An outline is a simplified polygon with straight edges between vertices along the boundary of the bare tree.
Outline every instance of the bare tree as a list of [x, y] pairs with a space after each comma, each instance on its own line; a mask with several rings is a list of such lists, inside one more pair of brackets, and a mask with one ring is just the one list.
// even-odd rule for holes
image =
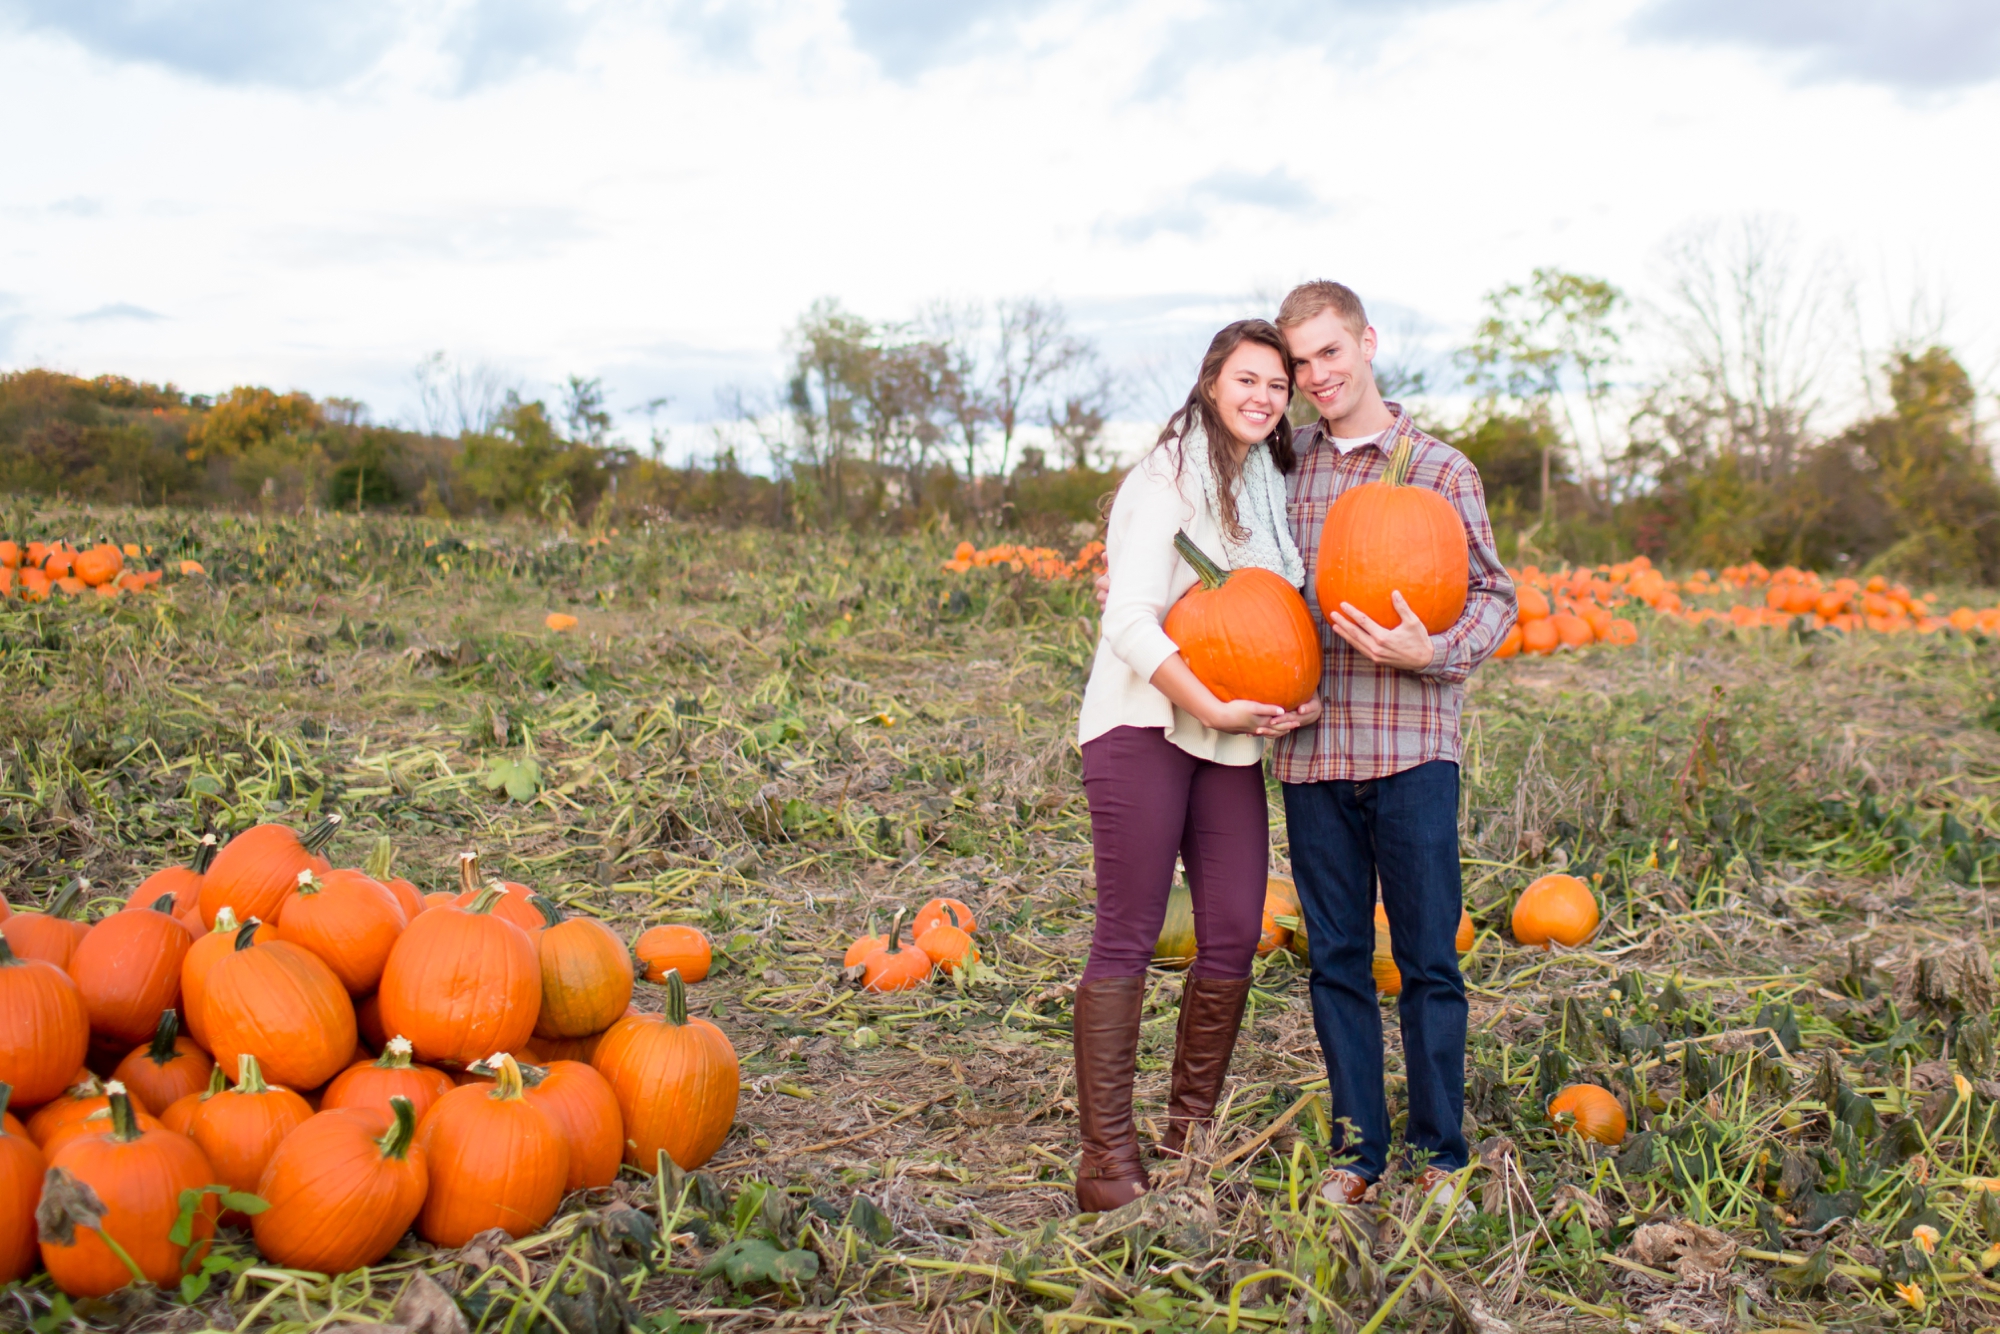
[[1082, 469], [1092, 466], [1105, 429], [1118, 402], [1117, 381], [1092, 348], [1083, 347], [1053, 384], [1044, 419], [1069, 468]]
[[988, 381], [992, 370], [987, 347], [989, 316], [983, 303], [939, 301], [933, 302], [920, 316], [917, 324], [931, 341], [945, 350], [949, 373], [941, 387], [941, 408], [964, 454], [966, 482], [977, 481], [978, 452], [986, 429], [996, 418]]
[[421, 359], [413, 371], [418, 393], [422, 428], [430, 435], [457, 436], [491, 433], [505, 408], [510, 391], [519, 394], [520, 382], [484, 360], [471, 368], [455, 362], [441, 349]]
[[1086, 345], [1069, 334], [1066, 313], [1059, 303], [1031, 298], [1001, 300], [996, 307], [997, 330], [991, 392], [993, 419], [1002, 436], [998, 471], [1005, 475], [1016, 430], [1031, 418], [1033, 405], [1047, 381], [1083, 356]]
[[845, 515], [845, 470], [861, 434], [862, 397], [873, 374], [876, 334], [873, 324], [844, 310], [836, 300], [823, 298], [812, 305], [792, 334], [793, 370], [787, 386], [786, 402], [795, 429], [786, 444], [792, 462], [810, 469], [818, 486], [820, 503], [829, 517], [839, 519]]

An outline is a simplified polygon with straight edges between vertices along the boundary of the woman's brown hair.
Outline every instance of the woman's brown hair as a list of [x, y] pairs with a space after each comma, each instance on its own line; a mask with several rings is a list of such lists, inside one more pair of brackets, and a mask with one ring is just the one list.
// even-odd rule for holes
[[[1184, 404], [1169, 418], [1155, 445], [1174, 449], [1174, 479], [1178, 482], [1185, 466], [1184, 440], [1190, 428], [1198, 422], [1211, 446], [1208, 451], [1215, 478], [1221, 525], [1232, 541], [1241, 541], [1247, 536], [1236, 511], [1234, 488], [1242, 468], [1234, 450], [1214, 446], [1233, 441], [1215, 405], [1215, 394], [1222, 370], [1229, 357], [1244, 343], [1254, 343], [1274, 350], [1284, 368], [1289, 388], [1293, 383], [1293, 360], [1280, 330], [1264, 319], [1245, 319], [1230, 324], [1216, 334], [1202, 360], [1197, 381]], [[1291, 424], [1281, 412], [1264, 442], [1281, 474], [1289, 474], [1296, 464]]]

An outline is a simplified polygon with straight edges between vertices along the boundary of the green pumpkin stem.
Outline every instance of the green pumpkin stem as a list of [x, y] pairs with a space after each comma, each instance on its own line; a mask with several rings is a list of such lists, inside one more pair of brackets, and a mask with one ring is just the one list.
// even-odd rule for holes
[[296, 893], [307, 896], [315, 896], [320, 893], [323, 887], [310, 868], [299, 871], [297, 878], [297, 886]]
[[487, 913], [506, 893], [504, 885], [497, 880], [490, 882], [483, 888], [478, 891], [477, 895], [465, 910], [474, 913]]
[[168, 1008], [162, 1011], [148, 1051], [148, 1059], [162, 1067], [172, 1063], [180, 1054], [177, 1049], [176, 1042], [179, 1035], [179, 1019], [174, 1009]]
[[226, 1077], [221, 1066], [217, 1064], [212, 1066], [208, 1086], [202, 1095], [204, 1101], [223, 1091], [227, 1086]]
[[262, 1075], [260, 1067], [254, 1055], [246, 1052], [239, 1054], [238, 1074], [235, 1091], [241, 1094], [263, 1094], [270, 1090]]
[[189, 864], [189, 869], [199, 876], [205, 874], [218, 851], [218, 841], [213, 833], [204, 833], [198, 842], [196, 851]]
[[1406, 418], [1398, 418], [1399, 431], [1387, 467], [1384, 480], [1390, 487], [1400, 487], [1408, 484], [1408, 476], [1413, 463], [1415, 439], [1409, 432], [1400, 430]]
[[1175, 549], [1195, 571], [1204, 588], [1211, 590], [1221, 587], [1229, 576], [1229, 572], [1223, 570], [1194, 543], [1183, 530], [1176, 532], [1173, 542]]
[[52, 900], [47, 910], [50, 916], [67, 919], [72, 918], [78, 905], [83, 891], [87, 886], [87, 881], [80, 877], [65, 886]]
[[886, 952], [893, 955], [903, 951], [900, 943], [901, 925], [908, 912], [907, 906], [898, 908], [892, 917], [887, 937], [888, 941]]
[[529, 895], [529, 901], [541, 914], [548, 928], [557, 926], [567, 919], [567, 914], [563, 908], [547, 897], [537, 894]]
[[678, 969], [669, 969], [662, 980], [666, 990], [666, 1005], [664, 1016], [667, 1022], [675, 1026], [684, 1026], [688, 1021], [685, 985]]
[[481, 1064], [494, 1071], [495, 1088], [489, 1096], [497, 1100], [519, 1100], [524, 1096], [522, 1069], [511, 1054], [498, 1053]]
[[396, 1094], [389, 1101], [395, 1122], [385, 1134], [376, 1141], [384, 1157], [400, 1161], [405, 1159], [414, 1137], [416, 1122], [412, 1104], [408, 1098]]
[[246, 921], [237, 929], [233, 951], [241, 951], [249, 949], [255, 942], [255, 936], [262, 924], [257, 918], [252, 917]]
[[300, 843], [307, 852], [313, 855], [321, 853], [330, 843], [342, 824], [343, 818], [340, 814], [334, 813], [329, 815], [300, 838]]
[[390, 1037], [381, 1054], [374, 1063], [376, 1068], [387, 1069], [412, 1069], [412, 1060], [413, 1046], [408, 1040], [400, 1035]]
[[0, 967], [12, 966], [21, 963], [10, 947], [4, 935], [0, 935]]
[[150, 910], [170, 916], [174, 916], [175, 899], [173, 893], [159, 895], [149, 906]]
[[378, 881], [386, 881], [389, 877], [394, 858], [394, 848], [391, 839], [386, 835], [379, 835], [372, 846], [370, 853], [364, 863], [364, 869], [369, 876]]
[[139, 1138], [142, 1133], [137, 1125], [135, 1113], [124, 1085], [114, 1081], [107, 1086], [112, 1135], [120, 1143], [129, 1143]]
[[0, 1080], [0, 1117], [4, 1117], [9, 1102], [12, 1094], [12, 1085]]

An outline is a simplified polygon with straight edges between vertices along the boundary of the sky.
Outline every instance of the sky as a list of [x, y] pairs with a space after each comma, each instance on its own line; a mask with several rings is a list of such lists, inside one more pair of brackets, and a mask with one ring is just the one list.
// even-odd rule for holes
[[1867, 348], [1915, 333], [1948, 337], [1989, 387], [2000, 373], [2000, 264], [1991, 160], [2000, 118], [2000, 3], [1967, 0], [812, 0], [0, 0], [0, 121], [11, 128], [0, 186], [0, 364], [171, 381], [200, 393], [249, 382], [364, 400], [374, 421], [418, 422], [414, 366], [434, 351], [548, 397], [567, 374], [601, 377], [627, 436], [644, 437], [648, 401], [683, 442], [717, 416], [717, 390], [775, 386], [787, 333], [813, 299], [830, 295], [865, 317], [902, 320], [930, 301], [1059, 300], [1121, 378], [1121, 416], [1143, 422], [1189, 378], [1206, 336], [1308, 277], [1338, 277], [1367, 299], [1388, 357], [1445, 371], [1492, 290], [1546, 264], [1609, 278], [1643, 303], [1667, 300], [1663, 248], [1689, 228], [1761, 218], [1849, 276]]

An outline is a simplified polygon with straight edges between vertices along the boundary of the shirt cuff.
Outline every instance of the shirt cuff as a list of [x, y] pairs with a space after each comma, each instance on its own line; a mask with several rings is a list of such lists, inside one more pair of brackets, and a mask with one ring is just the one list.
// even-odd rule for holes
[[1463, 680], [1468, 674], [1463, 658], [1462, 641], [1454, 641], [1449, 634], [1432, 634], [1430, 638], [1432, 649], [1432, 659], [1428, 665], [1415, 674], [1421, 677], [1450, 683]]
[[1163, 663], [1180, 651], [1178, 645], [1159, 628], [1154, 627], [1150, 633], [1141, 633], [1139, 640], [1125, 660], [1143, 681], [1150, 682], [1153, 675]]

